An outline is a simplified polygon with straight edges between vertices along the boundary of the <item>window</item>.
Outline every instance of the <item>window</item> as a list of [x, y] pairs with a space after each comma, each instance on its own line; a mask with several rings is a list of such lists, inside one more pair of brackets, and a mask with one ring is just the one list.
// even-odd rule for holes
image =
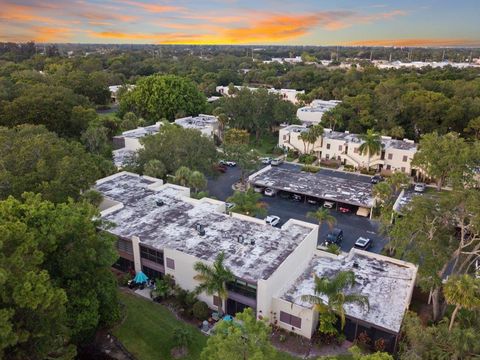
[[111, 266], [123, 272], [135, 271], [134, 270], [134, 262], [130, 260], [126, 259], [122, 257], [119, 257], [117, 261]]
[[167, 268], [174, 270], [175, 268], [175, 262], [174, 260], [170, 258], [166, 258], [166, 264]]
[[283, 135], [283, 140], [287, 140], [288, 139], [288, 135]]
[[402, 162], [403, 160], [403, 162], [407, 162], [408, 158], [407, 155], [404, 155], [403, 158]]
[[404, 172], [406, 171], [405, 167], [401, 167], [401, 171]]
[[338, 148], [339, 151], [342, 151], [342, 145], [339, 145]]
[[330, 149], [330, 144], [326, 144], [326, 148], [329, 149]]
[[286, 312], [280, 311], [280, 321], [282, 322], [290, 325], [297, 328], [301, 328], [301, 318], [298, 317], [287, 313]]
[[355, 147], [353, 150], [354, 153], [357, 154], [359, 153], [358, 147]]
[[386, 168], [387, 170], [391, 170], [391, 165], [387, 165]]
[[251, 284], [239, 279], [236, 279], [235, 281], [227, 283], [227, 289], [232, 292], [251, 298], [256, 299], [257, 286], [253, 284]]
[[393, 159], [393, 154], [389, 153], [388, 155], [388, 159], [391, 160]]
[[128, 240], [119, 238], [117, 241], [117, 247], [119, 251], [122, 251], [131, 254], [133, 254], [133, 249], [132, 242]]
[[216, 296], [213, 296], [213, 304], [218, 307], [218, 306], [222, 306], [222, 302], [220, 297]]
[[140, 248], [141, 258], [163, 265], [164, 263], [164, 259], [163, 252], [140, 245]]
[[150, 268], [146, 266], [142, 266], [142, 270], [148, 277], [148, 278], [152, 280], [161, 279], [163, 278], [163, 273], [156, 270]]

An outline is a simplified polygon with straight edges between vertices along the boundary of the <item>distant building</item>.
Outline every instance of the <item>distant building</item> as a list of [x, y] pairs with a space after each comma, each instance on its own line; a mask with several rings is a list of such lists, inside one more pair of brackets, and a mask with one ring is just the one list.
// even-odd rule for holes
[[[401, 140], [397, 140], [387, 136], [381, 136], [382, 149], [379, 154], [372, 156], [369, 161], [367, 154], [360, 155], [359, 148], [362, 143], [362, 141], [358, 135], [349, 133], [348, 131], [342, 132], [333, 131], [330, 129], [325, 129], [324, 134], [312, 145], [308, 143], [309, 150], [317, 155], [320, 159], [328, 159], [337, 160], [344, 165], [351, 165], [356, 168], [367, 167], [368, 161], [371, 168], [375, 168], [380, 171], [400, 171], [408, 174], [412, 174], [411, 162], [417, 150], [417, 144], [412, 140], [405, 139]], [[296, 150], [301, 153], [305, 152], [305, 145], [299, 136], [302, 132], [309, 130], [306, 126], [291, 125], [279, 130], [279, 146]]]
[[298, 64], [303, 62], [302, 57], [300, 56], [295, 56], [297, 57], [281, 58], [273, 58], [270, 60], [266, 60], [262, 62], [266, 64], [267, 64], [275, 62], [282, 64], [284, 63], [293, 64]]
[[[299, 103], [297, 97], [299, 94], [305, 94], [304, 90], [299, 91], [294, 89], [281, 89], [267, 88], [268, 92], [280, 95], [282, 99], [289, 101], [295, 104]], [[217, 86], [215, 91], [224, 96], [233, 96], [229, 92], [229, 86]], [[247, 88], [251, 91], [256, 91], [260, 88], [253, 87], [243, 86], [233, 86], [238, 90]]]
[[324, 113], [336, 107], [336, 106], [342, 102], [338, 100], [313, 100], [310, 105], [297, 109], [297, 118], [304, 124], [317, 124], [321, 122]]
[[193, 129], [199, 130], [203, 135], [213, 138], [216, 134], [218, 136], [219, 123], [217, 117], [210, 115], [201, 114], [194, 117], [191, 116], [178, 119], [177, 118], [174, 123], [184, 128]]
[[118, 94], [119, 90], [125, 87], [128, 90], [126, 91], [130, 91], [134, 89], [135, 87], [135, 85], [112, 85], [114, 86], [109, 86], [109, 90], [111, 95], [111, 102], [113, 103], [117, 103], [118, 101]]
[[449, 66], [460, 69], [464, 68], [473, 67], [480, 67], [480, 65], [475, 63], [465, 62], [459, 63], [446, 61], [438, 62], [425, 62], [421, 61], [407, 62], [395, 61], [391, 62], [382, 60], [373, 60], [372, 63], [380, 69], [393, 69], [410, 68], [414, 68], [418, 69], [426, 67], [439, 68], [443, 68]]

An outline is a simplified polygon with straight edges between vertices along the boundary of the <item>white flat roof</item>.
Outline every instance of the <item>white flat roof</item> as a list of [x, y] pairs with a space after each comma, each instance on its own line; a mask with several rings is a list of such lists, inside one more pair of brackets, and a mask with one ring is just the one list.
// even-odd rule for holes
[[179, 125], [185, 128], [198, 129], [203, 129], [214, 125], [219, 121], [216, 117], [212, 115], [207, 115], [201, 114], [192, 118], [191, 116], [178, 119], [175, 120], [175, 124]]
[[[355, 284], [350, 292], [367, 296], [369, 300], [369, 310], [358, 304], [346, 304], [345, 309], [348, 316], [361, 320], [395, 333], [400, 331], [405, 311], [408, 307], [415, 282], [417, 269], [413, 264], [379, 255], [353, 249], [349, 253], [339, 256], [334, 256], [330, 254], [324, 254], [320, 251], [314, 256], [301, 276], [283, 294], [280, 298], [310, 309], [312, 305], [301, 300], [302, 295], [314, 295], [314, 274], [320, 277], [333, 277], [341, 271], [353, 271], [355, 275]], [[324, 301], [326, 297], [321, 296]]]
[[[169, 184], [163, 185], [155, 179], [141, 177], [132, 173], [123, 172], [97, 182], [96, 189], [108, 199], [122, 203], [123, 207], [102, 217], [116, 225], [108, 231], [118, 236], [126, 238], [137, 236], [140, 242], [160, 250], [165, 248], [174, 249], [194, 256], [200, 259], [213, 262], [218, 253], [222, 251], [225, 253], [225, 263], [237, 277], [254, 282], [260, 279], [267, 279], [298, 245], [313, 231], [317, 231], [315, 225], [289, 220], [281, 229], [267, 225], [258, 219], [233, 217], [219, 211], [223, 203], [212, 199], [194, 200], [183, 196], [188, 189]], [[195, 227], [198, 223], [204, 226], [205, 235], [200, 236]], [[155, 200], [162, 200], [165, 204], [158, 207]], [[239, 243], [239, 234], [243, 237], [244, 243]]]

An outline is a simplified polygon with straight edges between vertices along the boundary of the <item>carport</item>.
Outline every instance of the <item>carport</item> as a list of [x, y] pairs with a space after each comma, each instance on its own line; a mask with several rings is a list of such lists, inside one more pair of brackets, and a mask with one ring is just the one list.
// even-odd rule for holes
[[267, 188], [272, 188], [276, 190], [301, 195], [305, 197], [315, 198], [326, 201], [332, 201], [338, 204], [345, 204], [356, 207], [370, 209], [373, 207], [374, 201], [372, 195], [372, 185], [369, 183], [322, 174], [305, 172], [300, 172], [278, 167], [267, 166], [256, 173], [252, 174], [249, 178], [250, 185]]

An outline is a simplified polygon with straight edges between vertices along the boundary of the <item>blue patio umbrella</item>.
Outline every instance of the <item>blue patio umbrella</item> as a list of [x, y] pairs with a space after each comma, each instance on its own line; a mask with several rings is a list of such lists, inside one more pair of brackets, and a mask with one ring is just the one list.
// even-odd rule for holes
[[146, 283], [148, 281], [148, 277], [141, 271], [140, 271], [135, 275], [134, 282], [139, 284]]
[[233, 319], [234, 318], [230, 315], [227, 315], [223, 317], [223, 320], [226, 321], [232, 321]]

